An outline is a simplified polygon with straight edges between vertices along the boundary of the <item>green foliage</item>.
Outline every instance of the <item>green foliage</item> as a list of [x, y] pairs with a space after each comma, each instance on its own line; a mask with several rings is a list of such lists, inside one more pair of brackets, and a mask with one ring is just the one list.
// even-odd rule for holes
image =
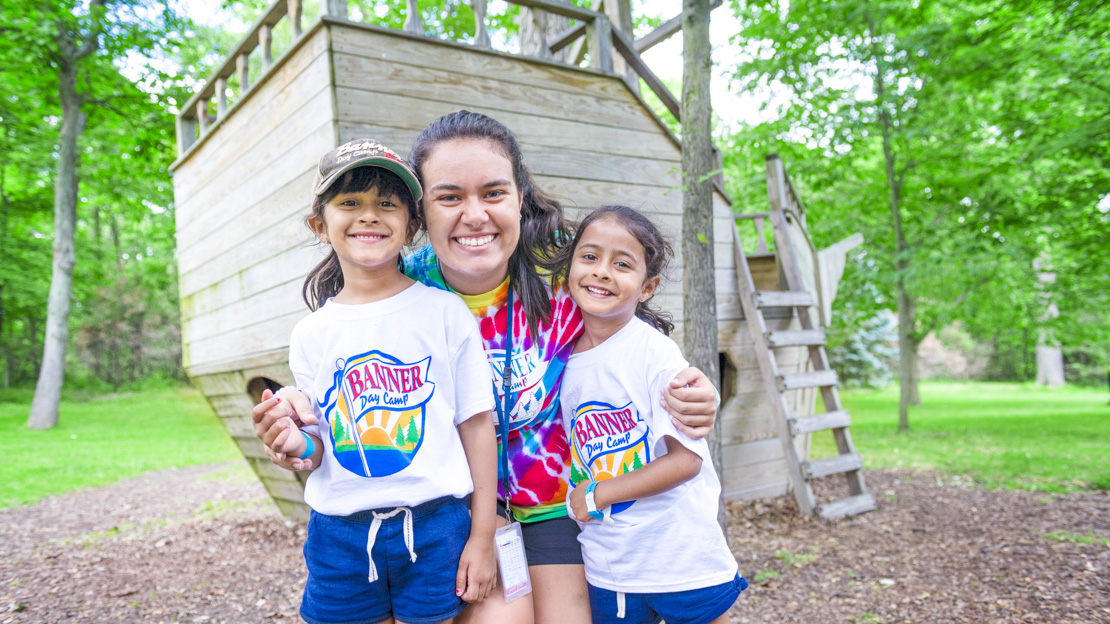
[[891, 367], [898, 357], [896, 320], [891, 313], [879, 313], [849, 325], [838, 321], [828, 333], [828, 355], [833, 369], [837, 371], [839, 379], [848, 386], [883, 387], [891, 382]]
[[64, 5], [14, 4], [0, 12], [0, 182], [0, 358], [0, 388], [33, 383], [38, 374], [51, 269], [53, 193], [60, 119], [52, 35], [58, 23], [80, 30], [102, 29], [97, 52], [81, 61], [78, 88], [85, 103], [86, 129], [79, 139], [80, 163], [75, 247], [77, 252], [67, 358], [67, 383], [92, 389], [117, 388], [148, 378], [182, 379], [174, 241], [173, 198], [168, 166], [175, 157], [175, 140], [167, 112], [190, 95], [194, 78], [210, 70], [214, 32], [188, 23], [161, 2], [112, 2], [87, 14], [87, 4], [69, 9]]
[[19, 402], [4, 401], [5, 393], [0, 393], [0, 452], [15, 459], [0, 486], [0, 508], [31, 503], [44, 497], [107, 484], [154, 470], [241, 459], [241, 455], [200, 393], [192, 389], [179, 388], [131, 394], [103, 396], [82, 401], [64, 398], [61, 407], [60, 425], [47, 431], [32, 431], [24, 427], [31, 397], [26, 394]]
[[[842, 391], [841, 400], [852, 415], [852, 437], [866, 467], [938, 470], [951, 475], [968, 475], [976, 483], [987, 487], [1055, 492], [1088, 489], [1110, 489], [1110, 441], [1105, 434], [1108, 410], [1106, 389], [1073, 388], [1047, 389], [1025, 383], [921, 383], [923, 406], [917, 409], [914, 431], [897, 434], [892, 420], [898, 406], [897, 389]], [[814, 434], [812, 456], [818, 458], [837, 454], [831, 435]]]
[[1072, 534], [1064, 532], [1052, 532], [1044, 534], [1044, 538], [1053, 541], [1061, 541], [1079, 544], [1093, 544], [1101, 546], [1110, 546], [1110, 541], [1106, 538], [1093, 533], [1079, 534]]
[[[867, 241], [842, 283], [837, 304], [857, 313], [842, 326], [854, 329], [876, 309], [893, 309], [896, 284], [903, 281], [919, 312], [911, 333], [915, 340], [958, 319], [979, 342], [1003, 339], [1007, 363], [996, 368], [1011, 379], [1027, 377], [1026, 359], [1038, 339], [1105, 349], [1110, 340], [1110, 198], [1110, 113], [1103, 103], [1110, 91], [1105, 34], [1110, 23], [1110, 7], [1039, 2], [1002, 6], [992, 3], [906, 2], [853, 0], [831, 4], [814, 0], [733, 2], [742, 29], [733, 43], [751, 51], [751, 60], [734, 68], [735, 86], [763, 97], [769, 121], [733, 134], [725, 152], [726, 179], [741, 211], [751, 212], [766, 204], [762, 155], [779, 152], [801, 193], [817, 245], [824, 246], [858, 230]], [[892, 237], [891, 185], [898, 188], [905, 250]], [[1049, 301], [1061, 310], [1057, 318], [1046, 313]], [[1042, 280], [1038, 273], [1055, 272], [1055, 281]], [[1016, 335], [1025, 353], [1014, 353]]]

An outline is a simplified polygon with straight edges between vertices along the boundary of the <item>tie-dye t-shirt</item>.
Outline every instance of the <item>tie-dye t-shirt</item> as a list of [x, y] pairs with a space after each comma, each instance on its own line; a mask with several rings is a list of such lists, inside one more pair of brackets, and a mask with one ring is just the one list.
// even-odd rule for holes
[[[563, 284], [548, 287], [552, 313], [550, 323], [539, 325], [539, 336], [531, 336], [520, 299], [514, 295], [513, 309], [512, 382], [510, 393], [510, 431], [506, 445], [509, 462], [509, 501], [516, 518], [524, 523], [565, 516], [565, 499], [569, 478], [570, 450], [560, 412], [559, 393], [563, 370], [575, 342], [583, 330], [582, 315]], [[504, 403], [502, 379], [507, 339], [506, 308], [508, 279], [491, 292], [470, 296], [460, 294], [477, 321], [493, 376], [499, 413]], [[439, 269], [438, 260], [430, 245], [405, 258], [405, 271], [410, 277], [427, 285], [450, 291]], [[504, 475], [499, 461], [499, 498], [503, 498]], [[499, 435], [499, 453], [502, 442]]]

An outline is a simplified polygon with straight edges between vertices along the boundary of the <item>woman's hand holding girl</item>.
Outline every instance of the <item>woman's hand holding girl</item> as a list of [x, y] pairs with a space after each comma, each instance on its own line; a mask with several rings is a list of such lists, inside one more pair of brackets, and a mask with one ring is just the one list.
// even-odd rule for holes
[[663, 397], [660, 403], [673, 417], [672, 422], [678, 430], [695, 439], [705, 438], [711, 432], [717, 416], [718, 396], [714, 386], [703, 372], [696, 368], [688, 368], [678, 373], [663, 392]]

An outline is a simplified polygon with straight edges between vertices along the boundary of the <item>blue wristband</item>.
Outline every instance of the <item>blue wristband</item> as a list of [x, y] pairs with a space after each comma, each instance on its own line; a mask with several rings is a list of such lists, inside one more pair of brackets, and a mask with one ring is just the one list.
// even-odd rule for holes
[[301, 430], [300, 434], [304, 437], [306, 444], [306, 448], [304, 453], [300, 455], [298, 459], [305, 459], [312, 456], [315, 452], [315, 445], [311, 437], [307, 434], [302, 431]]
[[[598, 520], [604, 520], [604, 512], [595, 508], [595, 510], [587, 510], [590, 516]], [[592, 496], [598, 482], [592, 480], [587, 487], [586, 494], [592, 502]]]

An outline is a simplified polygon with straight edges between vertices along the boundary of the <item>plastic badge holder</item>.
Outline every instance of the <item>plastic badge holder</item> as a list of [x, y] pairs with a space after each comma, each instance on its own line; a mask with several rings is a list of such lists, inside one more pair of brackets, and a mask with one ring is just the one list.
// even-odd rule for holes
[[522, 535], [520, 522], [514, 522], [506, 526], [499, 528], [495, 531], [495, 542], [502, 584], [506, 602], [510, 602], [529, 593], [532, 589]]

